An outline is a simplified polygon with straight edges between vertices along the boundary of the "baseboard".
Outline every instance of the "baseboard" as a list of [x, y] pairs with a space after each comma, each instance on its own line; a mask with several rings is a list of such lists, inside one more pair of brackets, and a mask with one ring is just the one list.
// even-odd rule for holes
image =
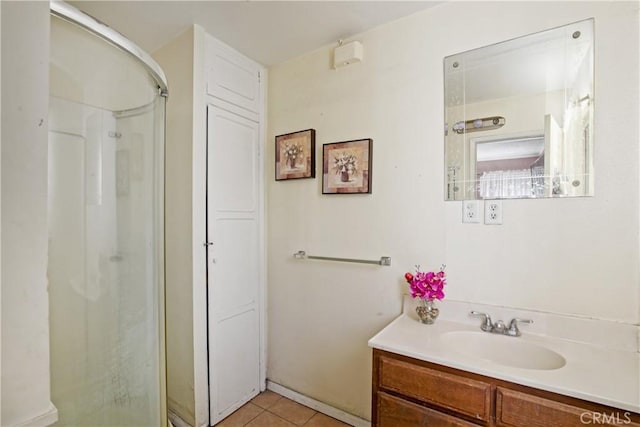
[[37, 416], [24, 421], [20, 423], [14, 425], [13, 427], [37, 427], [50, 426], [58, 421], [58, 412], [56, 407], [50, 402], [49, 407], [47, 411]]
[[370, 427], [371, 423], [370, 422], [324, 403], [296, 392], [274, 382], [267, 380], [267, 389], [313, 409], [324, 414], [356, 427]]
[[193, 427], [185, 421], [172, 411], [168, 411], [168, 416], [170, 423], [174, 427]]

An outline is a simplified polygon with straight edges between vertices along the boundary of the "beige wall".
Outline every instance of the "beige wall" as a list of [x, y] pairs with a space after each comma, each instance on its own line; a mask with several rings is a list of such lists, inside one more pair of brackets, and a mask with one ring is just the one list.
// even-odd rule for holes
[[192, 183], [191, 162], [193, 103], [193, 31], [189, 30], [153, 54], [154, 58], [164, 70], [170, 86], [170, 92], [167, 105], [166, 140], [166, 181], [165, 198], [167, 205], [165, 213], [166, 291], [167, 386], [168, 408], [191, 425], [195, 424], [194, 414], [193, 307], [191, 235], [192, 231], [192, 199], [190, 190]]
[[[532, 2], [451, 2], [359, 35], [365, 49], [364, 61], [337, 71], [330, 69], [332, 45], [270, 69], [269, 93], [268, 140], [279, 134], [310, 128], [317, 129], [317, 175], [315, 179], [274, 182], [274, 149], [267, 149], [266, 172], [268, 199], [268, 253], [269, 379], [304, 394], [368, 419], [370, 410], [370, 352], [366, 341], [400, 312], [401, 294], [407, 290], [401, 275], [418, 263], [428, 270], [446, 262], [449, 279], [446, 298], [634, 323], [639, 322], [638, 119], [638, 2], [573, 2], [548, 4]], [[461, 224], [461, 203], [443, 201], [443, 56], [595, 16], [596, 38], [595, 198], [504, 201], [504, 225]], [[359, 138], [373, 138], [373, 195], [321, 195], [322, 144]], [[300, 249], [316, 255], [375, 258], [386, 254], [394, 259], [391, 269], [293, 259], [292, 254]]]
[[48, 81], [49, 63], [49, 6], [48, 2], [2, 2], [2, 121], [1, 125], [2, 151], [2, 321], [1, 388], [2, 426], [12, 426], [27, 423], [34, 425], [47, 425], [56, 420], [55, 408], [50, 405], [49, 376], [49, 347], [47, 269], [47, 116], [49, 89]]
[[166, 254], [166, 297], [168, 409], [193, 427], [207, 425], [209, 418], [208, 393], [206, 266], [204, 243], [206, 236], [206, 143], [205, 67], [204, 62], [205, 34], [203, 29], [196, 25], [156, 51], [153, 56], [166, 73], [169, 85], [166, 127], [165, 216]]

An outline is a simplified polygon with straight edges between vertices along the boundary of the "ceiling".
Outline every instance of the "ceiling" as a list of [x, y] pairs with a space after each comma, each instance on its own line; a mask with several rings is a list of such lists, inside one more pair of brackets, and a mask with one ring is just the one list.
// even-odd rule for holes
[[69, 1], [68, 3], [110, 26], [149, 52], [155, 51], [194, 24], [202, 26], [208, 33], [265, 66], [272, 66], [305, 53], [349, 37], [375, 27], [436, 5], [442, 1], [238, 1]]

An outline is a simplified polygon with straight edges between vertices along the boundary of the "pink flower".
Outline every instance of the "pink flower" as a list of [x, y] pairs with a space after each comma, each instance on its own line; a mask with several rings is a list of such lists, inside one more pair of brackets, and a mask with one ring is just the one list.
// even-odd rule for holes
[[446, 284], [446, 275], [444, 271], [445, 265], [442, 265], [438, 272], [422, 272], [419, 270], [419, 266], [416, 266], [416, 274], [406, 273], [405, 278], [409, 284], [410, 293], [413, 298], [427, 299], [431, 300], [435, 299], [442, 300], [445, 296], [443, 289]]

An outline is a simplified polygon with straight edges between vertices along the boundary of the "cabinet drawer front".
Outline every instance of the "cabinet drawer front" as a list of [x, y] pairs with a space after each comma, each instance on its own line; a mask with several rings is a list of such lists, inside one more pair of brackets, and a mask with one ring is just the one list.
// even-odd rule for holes
[[477, 427], [477, 425], [470, 423], [440, 412], [424, 407], [415, 404], [381, 392], [378, 395], [378, 419], [377, 427], [415, 427], [419, 426], [432, 427]]
[[491, 415], [491, 384], [466, 378], [388, 358], [380, 357], [379, 383], [380, 387], [413, 398], [440, 406], [466, 415], [476, 419], [487, 421]]
[[496, 422], [498, 426], [511, 427], [557, 427], [591, 425], [606, 426], [640, 426], [631, 420], [630, 413], [620, 410], [613, 410], [593, 411], [583, 408], [511, 390], [498, 387], [496, 403]]

